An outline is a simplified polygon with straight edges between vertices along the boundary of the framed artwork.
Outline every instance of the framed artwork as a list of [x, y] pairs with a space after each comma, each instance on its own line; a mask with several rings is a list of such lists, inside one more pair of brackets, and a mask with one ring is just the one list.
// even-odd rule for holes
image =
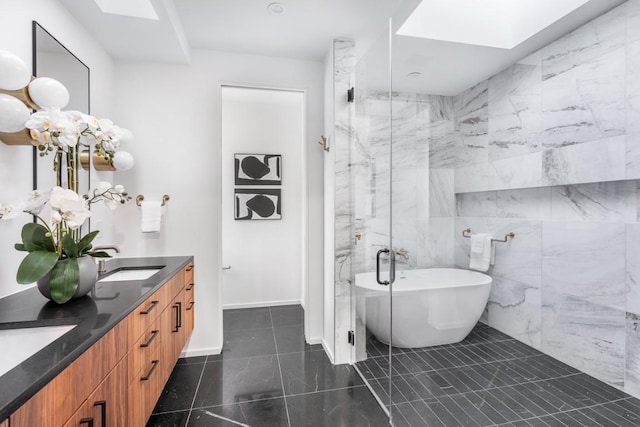
[[282, 155], [254, 154], [235, 154], [235, 185], [282, 185]]
[[236, 188], [234, 197], [235, 213], [235, 220], [277, 220], [281, 219], [281, 189], [240, 189]]

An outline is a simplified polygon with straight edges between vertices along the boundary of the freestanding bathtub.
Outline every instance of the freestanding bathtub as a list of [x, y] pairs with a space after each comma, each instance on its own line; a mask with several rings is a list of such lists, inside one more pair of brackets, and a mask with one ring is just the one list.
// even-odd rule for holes
[[[463, 340], [477, 323], [483, 312], [489, 297], [492, 281], [490, 276], [477, 272], [462, 269], [444, 268], [398, 271], [393, 286], [393, 327], [392, 346], [403, 348], [414, 348], [454, 343]], [[389, 288], [376, 283], [376, 272], [356, 274], [356, 287], [358, 299], [357, 308], [360, 319], [366, 319], [366, 326], [382, 343], [389, 344]], [[360, 311], [366, 310], [366, 314]]]

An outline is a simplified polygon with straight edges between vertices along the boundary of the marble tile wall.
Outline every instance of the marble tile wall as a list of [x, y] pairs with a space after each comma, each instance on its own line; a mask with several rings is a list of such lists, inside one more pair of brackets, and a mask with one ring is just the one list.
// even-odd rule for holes
[[496, 260], [489, 273], [495, 280], [484, 320], [488, 324], [585, 372], [638, 396], [640, 392], [640, 338], [637, 326], [640, 309], [640, 204], [639, 193], [640, 181], [617, 181], [585, 184], [457, 194], [454, 239], [454, 254], [456, 266], [466, 268], [469, 263], [469, 240], [462, 237], [461, 230], [469, 228], [477, 232], [487, 232], [500, 237], [512, 230], [516, 236], [506, 244], [496, 244]]
[[455, 134], [447, 137], [455, 145], [455, 192], [460, 193], [610, 181], [640, 178], [640, 6], [637, 0], [631, 0], [552, 43], [487, 80], [454, 97], [455, 111]]

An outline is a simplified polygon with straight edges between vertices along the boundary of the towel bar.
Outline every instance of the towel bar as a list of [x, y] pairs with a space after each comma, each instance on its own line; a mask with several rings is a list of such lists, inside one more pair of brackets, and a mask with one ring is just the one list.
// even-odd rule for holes
[[[144, 195], [138, 195], [135, 200], [136, 200], [136, 205], [140, 207], [141, 205], [141, 203], [144, 199]], [[165, 206], [170, 199], [170, 196], [165, 194], [166, 195], [163, 195], [161, 206]]]
[[[496, 239], [492, 238], [491, 240], [492, 242], [507, 243], [510, 238], [514, 238], [516, 233], [510, 232], [505, 235], [504, 239]], [[463, 237], [468, 238], [472, 237], [471, 236], [471, 230], [472, 229], [468, 228], [462, 231], [462, 233]]]

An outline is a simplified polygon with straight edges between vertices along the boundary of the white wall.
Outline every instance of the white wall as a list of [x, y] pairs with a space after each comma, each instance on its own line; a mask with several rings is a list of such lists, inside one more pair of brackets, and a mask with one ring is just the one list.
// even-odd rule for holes
[[[303, 184], [303, 168], [302, 145], [304, 141], [304, 93], [252, 88], [222, 87], [222, 226], [223, 264], [232, 268], [223, 272], [223, 308], [233, 308], [302, 303], [302, 277], [303, 237], [300, 232], [302, 228]], [[234, 153], [257, 154], [278, 154], [282, 156], [282, 183], [278, 186], [236, 186], [234, 180]], [[234, 188], [246, 189], [281, 188], [281, 206], [282, 218], [278, 220], [234, 220]]]
[[[111, 59], [102, 48], [70, 14], [55, 0], [1, 0], [0, 5], [0, 49], [11, 51], [22, 58], [31, 69], [32, 61], [32, 20], [36, 20], [72, 52], [91, 68], [91, 112], [99, 116], [110, 116], [112, 97], [113, 63]], [[25, 197], [32, 187], [31, 148], [10, 146], [0, 143], [0, 201], [10, 201]], [[22, 224], [30, 219], [26, 215], [10, 221], [0, 221], [0, 297], [26, 289], [15, 282], [15, 273], [24, 254], [13, 250], [13, 244], [19, 241]], [[49, 157], [41, 161], [52, 161]]]
[[[315, 146], [323, 127], [323, 69], [321, 63], [315, 62], [208, 51], [194, 51], [191, 64], [187, 66], [142, 62], [117, 62], [115, 76], [115, 121], [134, 132], [136, 140], [129, 149], [136, 158], [136, 166], [130, 171], [116, 173], [116, 181], [124, 183], [134, 196], [139, 193], [154, 199], [166, 193], [172, 198], [165, 210], [162, 233], [158, 236], [142, 235], [139, 231], [139, 209], [133, 204], [115, 212], [118, 217], [116, 240], [126, 256], [169, 255], [194, 255], [196, 266], [196, 288], [198, 301], [195, 330], [188, 347], [188, 354], [219, 352], [222, 343], [221, 288], [221, 179], [220, 86], [222, 82], [307, 90], [307, 127], [305, 143]], [[309, 273], [308, 340], [318, 342], [322, 333], [322, 298], [311, 297], [322, 292], [322, 193], [322, 150], [310, 148], [307, 156], [309, 204]]]

